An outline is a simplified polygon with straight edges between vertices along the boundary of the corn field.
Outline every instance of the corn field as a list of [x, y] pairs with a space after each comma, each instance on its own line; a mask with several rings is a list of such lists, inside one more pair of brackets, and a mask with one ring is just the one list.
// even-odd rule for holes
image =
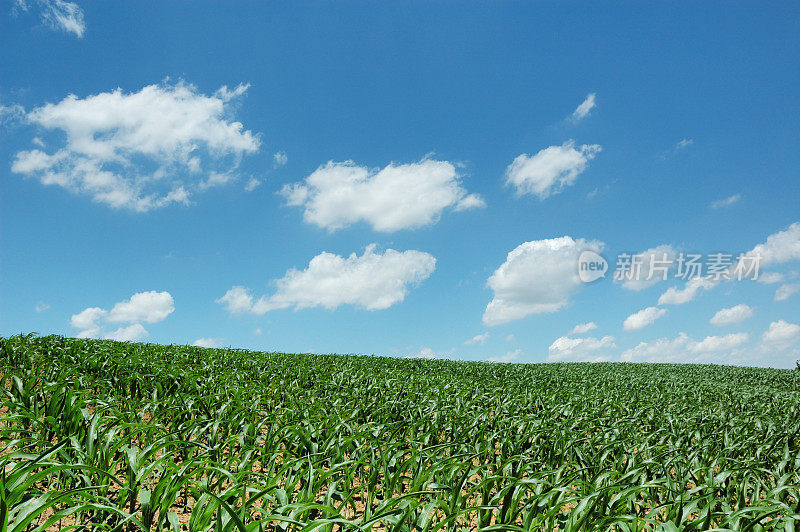
[[247, 531], [664, 530], [794, 530], [800, 509], [800, 371], [713, 366], [613, 364], [559, 364], [517, 365], [355, 356], [299, 355], [23, 335], [0, 339], [0, 368], [4, 382], [1, 421], [0, 532], [37, 530], [192, 531]]

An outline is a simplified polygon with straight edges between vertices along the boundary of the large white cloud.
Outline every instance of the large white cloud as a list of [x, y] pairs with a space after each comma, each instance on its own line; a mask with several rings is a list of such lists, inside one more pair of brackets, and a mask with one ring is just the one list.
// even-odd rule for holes
[[506, 182], [515, 187], [517, 193], [521, 195], [527, 194], [536, 195], [542, 200], [561, 191], [564, 187], [571, 186], [577, 178], [588, 167], [588, 162], [596, 156], [601, 150], [601, 145], [586, 145], [576, 146], [571, 139], [560, 146], [551, 146], [540, 151], [534, 155], [522, 154], [516, 157], [506, 170]]
[[729, 308], [724, 308], [720, 310], [710, 319], [710, 324], [718, 326], [725, 326], [740, 323], [753, 316], [753, 309], [745, 304], [740, 304]]
[[180, 82], [175, 84], [149, 85], [136, 92], [126, 93], [119, 89], [82, 98], [72, 95], [55, 104], [46, 104], [27, 113], [25, 120], [45, 130], [63, 133], [65, 144], [50, 154], [38, 148], [17, 152], [12, 165], [12, 172], [37, 178], [45, 185], [57, 185], [112, 207], [142, 212], [174, 203], [189, 203], [191, 192], [226, 183], [236, 178], [236, 169], [243, 155], [258, 151], [260, 140], [238, 122], [232, 120], [232, 102], [248, 89], [243, 84], [231, 90], [224, 86], [208, 97], [189, 84]]
[[800, 260], [800, 222], [795, 222], [786, 229], [768, 236], [765, 242], [754, 247], [748, 254], [761, 257], [760, 267], [768, 266], [793, 261]]
[[284, 186], [281, 192], [286, 199], [288, 205], [304, 207], [304, 221], [331, 230], [337, 230], [361, 221], [369, 223], [376, 231], [387, 232], [421, 227], [435, 223], [445, 209], [460, 210], [484, 206], [483, 200], [477, 194], [468, 194], [462, 186], [456, 166], [449, 162], [425, 158], [418, 162], [398, 165], [391, 164], [380, 170], [373, 170], [350, 161], [340, 162], [331, 161], [317, 169], [303, 181]]
[[656, 307], [647, 307], [627, 317], [623, 323], [623, 329], [626, 331], [632, 331], [641, 329], [653, 323], [658, 319], [667, 314], [667, 309], [663, 309]]
[[549, 347], [547, 360], [553, 362], [575, 362], [588, 361], [597, 362], [610, 360], [610, 356], [605, 354], [607, 350], [615, 347], [614, 338], [611, 336], [605, 336], [600, 339], [592, 337], [572, 338], [566, 336], [562, 336], [554, 341]]
[[73, 34], [79, 38], [82, 38], [85, 31], [84, 12], [77, 3], [61, 0], [15, 0], [14, 8], [18, 11], [28, 11], [34, 6], [38, 9], [43, 23], [52, 29], [61, 30]]
[[315, 256], [304, 270], [290, 269], [282, 279], [276, 280], [277, 290], [273, 295], [255, 299], [248, 289], [240, 286], [234, 287], [216, 301], [233, 313], [249, 312], [255, 314], [263, 314], [269, 311], [291, 307], [298, 309], [317, 307], [334, 309], [342, 305], [352, 305], [371, 310], [385, 309], [404, 300], [411, 286], [428, 278], [435, 270], [436, 260], [431, 254], [416, 250], [400, 251], [389, 249], [382, 253], [375, 253], [375, 245], [371, 243], [360, 257], [354, 253], [347, 258], [327, 252]]
[[599, 252], [604, 245], [600, 242], [588, 242], [583, 239], [574, 240], [570, 236], [526, 242], [518, 246], [508, 254], [505, 262], [489, 277], [487, 283], [495, 295], [487, 306], [483, 316], [483, 323], [492, 326], [519, 319], [531, 314], [555, 312], [568, 304], [570, 295], [582, 284], [578, 275], [578, 259], [580, 252], [589, 249]]
[[[110, 312], [100, 307], [89, 307], [77, 314], [71, 316], [70, 325], [80, 331], [75, 335], [80, 338], [96, 338], [101, 337], [123, 341], [134, 341], [147, 337], [148, 333], [140, 322], [153, 323], [162, 321], [174, 311], [174, 299], [168, 292], [149, 291], [133, 294], [129, 299], [116, 303]], [[130, 324], [109, 332], [103, 333], [103, 325], [101, 321], [108, 323], [126, 323]]]

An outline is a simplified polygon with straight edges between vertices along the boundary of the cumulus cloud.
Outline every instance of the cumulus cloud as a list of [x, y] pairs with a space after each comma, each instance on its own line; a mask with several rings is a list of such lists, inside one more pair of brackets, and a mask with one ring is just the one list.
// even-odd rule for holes
[[695, 341], [684, 333], [680, 333], [675, 339], [662, 338], [649, 342], [642, 342], [635, 347], [624, 351], [621, 356], [621, 360], [631, 362], [657, 362], [690, 363], [725, 361], [729, 361], [731, 357], [742, 356], [738, 349], [750, 339], [746, 333], [738, 333], [721, 336], [708, 336], [700, 341]]
[[17, 152], [11, 167], [14, 173], [38, 179], [42, 184], [60, 186], [74, 193], [90, 196], [93, 200], [111, 207], [143, 212], [177, 203], [188, 204], [193, 191], [223, 185], [237, 178], [236, 169], [243, 155], [258, 152], [259, 142], [256, 136], [231, 118], [233, 101], [246, 93], [247, 85], [241, 85], [230, 91], [225, 85], [210, 96], [203, 95], [192, 85], [182, 82], [170, 84], [144, 86], [139, 92], [126, 93], [119, 89], [82, 98], [71, 94], [56, 104], [49, 103], [26, 113], [25, 120], [43, 130], [62, 133], [51, 137], [55, 144], [63, 137], [64, 145], [49, 153], [37, 148]]
[[489, 333], [487, 332], [482, 334], [479, 334], [464, 342], [465, 345], [484, 344], [489, 337]]
[[584, 334], [592, 330], [597, 329], [597, 325], [593, 322], [588, 322], [586, 323], [578, 324], [571, 330], [569, 334]]
[[736, 194], [728, 197], [716, 200], [711, 203], [710, 207], [713, 209], [718, 209], [733, 205], [739, 202], [741, 198], [741, 194]]
[[603, 352], [615, 347], [614, 338], [611, 336], [605, 336], [599, 339], [594, 337], [576, 338], [571, 338], [567, 336], [562, 336], [554, 341], [549, 348], [547, 360], [551, 362], [581, 362], [585, 361], [596, 362], [611, 360], [609, 356]]
[[590, 93], [585, 99], [574, 111], [571, 116], [574, 123], [584, 118], [589, 115], [590, 111], [596, 106], [596, 93]]
[[641, 329], [653, 323], [661, 317], [667, 314], [667, 309], [663, 309], [656, 307], [648, 307], [627, 317], [623, 323], [623, 329], [626, 331], [632, 331]]
[[620, 270], [619, 279], [615, 273], [615, 281], [622, 283], [623, 288], [630, 290], [637, 291], [645, 289], [669, 278], [669, 273], [677, 255], [676, 251], [671, 245], [664, 244], [630, 256], [630, 266], [624, 271]]
[[487, 284], [494, 294], [483, 315], [483, 321], [486, 325], [493, 326], [519, 319], [531, 314], [555, 312], [568, 304], [570, 295], [582, 284], [578, 275], [577, 263], [579, 254], [586, 249], [591, 249], [597, 252], [601, 251], [603, 244], [599, 242], [588, 242], [583, 239], [574, 240], [568, 236], [557, 238], [526, 242], [518, 246], [508, 254], [505, 262], [489, 277]]
[[[135, 341], [146, 337], [148, 333], [140, 323], [154, 323], [162, 321], [174, 311], [174, 300], [168, 292], [149, 291], [134, 294], [127, 300], [116, 303], [110, 312], [100, 307], [89, 307], [77, 314], [71, 316], [70, 325], [80, 331], [75, 335], [79, 338], [96, 338], [101, 337], [123, 341]], [[121, 327], [111, 332], [103, 333], [101, 321], [108, 323], [127, 323], [131, 325]]]
[[147, 291], [135, 294], [128, 300], [116, 303], [106, 318], [110, 322], [137, 322], [154, 323], [162, 321], [171, 313], [174, 311], [174, 300], [170, 293], [166, 292]]
[[39, 11], [42, 22], [51, 29], [64, 31], [73, 34], [79, 38], [83, 37], [85, 30], [84, 12], [77, 3], [61, 0], [15, 0], [15, 11], [28, 12], [33, 8]]
[[774, 301], [785, 301], [800, 290], [800, 283], [792, 283], [790, 284], [784, 284], [779, 287], [776, 291], [774, 297]]
[[765, 242], [754, 247], [748, 254], [752, 256], [761, 256], [761, 261], [760, 266], [764, 267], [785, 262], [800, 260], [800, 222], [795, 222], [786, 229], [768, 236]]
[[551, 146], [540, 151], [534, 155], [522, 154], [516, 157], [506, 170], [506, 183], [514, 186], [518, 195], [531, 194], [543, 199], [558, 193], [565, 187], [573, 185], [579, 175], [586, 170], [589, 161], [595, 157], [601, 150], [601, 145], [587, 145], [575, 146], [574, 141], [570, 140], [559, 146]]
[[720, 309], [710, 320], [710, 324], [717, 326], [725, 326], [740, 323], [752, 317], [753, 313], [752, 308], [744, 304], [740, 304], [733, 307]]
[[509, 363], [517, 360], [522, 352], [521, 349], [515, 349], [517, 350], [510, 351], [503, 355], [496, 357], [492, 357], [488, 359], [489, 362], [502, 363]]
[[768, 330], [763, 333], [762, 340], [766, 347], [778, 350], [785, 350], [797, 344], [800, 339], [800, 325], [789, 323], [784, 320], [778, 320], [770, 324]]
[[379, 171], [356, 165], [353, 161], [337, 162], [331, 161], [317, 169], [303, 181], [284, 186], [281, 192], [289, 206], [304, 206], [304, 220], [308, 223], [333, 231], [361, 221], [369, 223], [375, 231], [386, 232], [417, 228], [435, 223], [445, 209], [460, 210], [485, 206], [483, 200], [477, 194], [468, 194], [462, 186], [455, 166], [449, 162], [425, 158], [416, 163], [396, 165], [392, 163]]
[[213, 338], [209, 338], [201, 337], [193, 342], [192, 346], [198, 347], [211, 348], [218, 348], [222, 345], [219, 339]]
[[436, 259], [430, 254], [415, 250], [401, 252], [389, 249], [382, 253], [375, 252], [375, 245], [371, 243], [360, 257], [353, 253], [347, 258], [327, 252], [315, 256], [304, 270], [290, 269], [283, 277], [275, 282], [277, 289], [273, 295], [255, 299], [248, 289], [237, 285], [216, 301], [224, 305], [231, 314], [247, 312], [260, 315], [272, 310], [293, 307], [297, 309], [316, 307], [334, 309], [342, 305], [351, 305], [371, 310], [385, 309], [404, 300], [409, 290], [409, 285], [415, 285], [428, 278], [435, 269]]
[[717, 283], [707, 278], [699, 277], [694, 277], [686, 282], [683, 288], [671, 287], [660, 296], [658, 300], [658, 305], [680, 305], [691, 301], [703, 290], [709, 290], [714, 287]]
[[104, 338], [118, 341], [129, 342], [137, 341], [147, 337], [148, 333], [142, 325], [138, 323], [136, 323], [126, 327], [124, 326], [105, 335]]

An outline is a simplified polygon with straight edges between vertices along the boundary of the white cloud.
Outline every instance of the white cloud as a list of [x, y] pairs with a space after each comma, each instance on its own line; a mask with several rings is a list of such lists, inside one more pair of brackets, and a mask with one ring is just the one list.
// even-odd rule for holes
[[42, 302], [36, 303], [35, 310], [38, 314], [47, 310], [50, 309], [50, 305]]
[[514, 361], [519, 358], [520, 354], [522, 353], [521, 349], [515, 349], [517, 350], [510, 351], [503, 355], [498, 357], [492, 357], [488, 359], [489, 362], [504, 363], [509, 363]]
[[568, 304], [570, 295], [582, 284], [578, 276], [577, 263], [579, 254], [588, 248], [598, 252], [602, 250], [602, 242], [588, 242], [583, 239], [574, 240], [568, 236], [527, 242], [520, 245], [508, 254], [505, 262], [488, 278], [487, 285], [493, 290], [494, 296], [487, 306], [483, 316], [483, 321], [486, 325], [493, 326], [519, 319], [531, 314], [555, 312]]
[[159, 292], [151, 291], [134, 294], [129, 300], [116, 303], [108, 315], [107, 320], [110, 322], [125, 322], [130, 323], [137, 322], [154, 323], [162, 321], [171, 313], [174, 311], [174, 300], [170, 293], [165, 291]]
[[713, 209], [717, 209], [729, 206], [739, 202], [741, 198], [741, 194], [736, 194], [731, 196], [713, 201], [710, 206]]
[[421, 227], [435, 223], [446, 208], [458, 210], [485, 206], [483, 200], [477, 194], [467, 194], [460, 182], [460, 177], [452, 163], [425, 158], [418, 162], [399, 165], [391, 164], [379, 171], [356, 165], [353, 161], [337, 162], [330, 161], [316, 170], [303, 181], [284, 186], [281, 193], [286, 199], [288, 205], [304, 207], [304, 221], [333, 231], [361, 221], [369, 223], [375, 231], [387, 232]]
[[489, 333], [488, 332], [476, 335], [472, 338], [464, 342], [465, 345], [484, 344], [489, 337]]
[[785, 350], [797, 344], [800, 339], [800, 325], [789, 323], [783, 320], [778, 320], [770, 324], [768, 330], [763, 333], [762, 340], [766, 347], [778, 350]]
[[570, 332], [569, 334], [584, 334], [592, 330], [597, 329], [597, 325], [593, 322], [587, 322], [589, 323], [584, 323], [576, 325]]
[[752, 256], [761, 256], [760, 267], [792, 261], [800, 260], [800, 222], [795, 222], [786, 229], [768, 236], [765, 242], [754, 247], [748, 254]]
[[667, 314], [667, 309], [661, 309], [657, 307], [648, 307], [627, 317], [623, 323], [623, 329], [626, 331], [632, 331], [641, 329], [653, 323], [658, 319]]
[[689, 146], [693, 144], [695, 140], [687, 138], [684, 138], [676, 143], [675, 148], [676, 151], [680, 150]]
[[625, 279], [614, 279], [622, 284], [623, 288], [636, 291], [645, 289], [669, 278], [669, 271], [672, 267], [677, 254], [676, 250], [671, 245], [663, 244], [654, 248], [648, 249], [641, 253], [635, 254], [630, 257], [631, 269]]
[[431, 254], [415, 250], [400, 252], [390, 249], [382, 253], [375, 253], [375, 244], [370, 244], [361, 257], [353, 253], [347, 258], [327, 252], [314, 256], [305, 270], [290, 269], [282, 279], [276, 280], [277, 290], [271, 297], [263, 296], [256, 300], [246, 288], [239, 286], [231, 288], [225, 295], [217, 300], [233, 313], [249, 312], [260, 315], [272, 310], [293, 307], [297, 309], [316, 307], [334, 309], [342, 305], [352, 305], [371, 310], [385, 309], [404, 300], [410, 285], [415, 285], [428, 278], [435, 270], [436, 260]]
[[84, 12], [76, 3], [63, 0], [15, 0], [15, 10], [28, 12], [33, 4], [38, 8], [43, 23], [50, 28], [56, 30], [61, 30], [73, 34], [79, 38], [82, 38], [85, 31]]
[[774, 297], [774, 301], [784, 301], [788, 299], [794, 294], [800, 291], [800, 283], [793, 283], [791, 284], [784, 284], [779, 287], [776, 291]]
[[540, 151], [534, 155], [522, 154], [516, 157], [506, 170], [506, 183], [515, 187], [517, 194], [522, 195], [527, 194], [536, 195], [540, 200], [560, 192], [563, 188], [574, 184], [577, 178], [588, 166], [588, 162], [596, 156], [601, 150], [601, 145], [581, 145], [576, 148], [573, 141], [569, 140], [560, 146], [551, 146]]
[[699, 294], [701, 290], [709, 290], [714, 287], [717, 283], [707, 278], [695, 277], [685, 283], [684, 288], [671, 287], [660, 296], [658, 300], [658, 305], [665, 305], [669, 304], [676, 305], [680, 305], [691, 301]]
[[218, 348], [222, 345], [219, 339], [213, 338], [209, 338], [201, 337], [193, 342], [192, 346], [208, 348]]
[[278, 168], [283, 166], [287, 164], [288, 160], [287, 154], [283, 151], [277, 151], [273, 156], [273, 164], [274, 168]]
[[[17, 104], [13, 104], [8, 106], [0, 105], [0, 125], [24, 121], [26, 115], [24, 107]], [[35, 142], [38, 139], [34, 139]]]
[[146, 338], [148, 333], [141, 324], [136, 323], [126, 327], [122, 327], [112, 332], [105, 335], [104, 338], [118, 341], [129, 342], [134, 342]]
[[507, 342], [510, 342], [515, 340], [515, 336], [512, 332], [512, 334], [508, 334], [505, 338], [506, 343]]
[[[75, 335], [79, 338], [95, 338], [102, 337], [123, 341], [134, 341], [145, 337], [149, 334], [139, 322], [154, 323], [165, 320], [168, 315], [174, 311], [174, 300], [168, 292], [149, 291], [133, 294], [130, 299], [116, 303], [110, 312], [102, 308], [96, 307], [87, 308], [77, 314], [71, 316], [70, 325], [80, 331]], [[131, 325], [103, 334], [101, 320], [110, 323], [127, 323]]]
[[733, 307], [720, 309], [711, 319], [709, 323], [716, 326], [725, 326], [740, 323], [752, 317], [753, 313], [752, 308], [744, 304], [740, 304]]
[[201, 95], [193, 85], [182, 82], [173, 85], [150, 85], [134, 93], [124, 93], [121, 89], [80, 98], [70, 95], [57, 104], [47, 104], [28, 113], [25, 120], [45, 130], [63, 132], [66, 143], [51, 154], [38, 149], [18, 152], [12, 164], [12, 172], [39, 179], [44, 185], [56, 185], [109, 206], [143, 212], [175, 203], [189, 204], [192, 191], [222, 185], [236, 178], [236, 169], [243, 155], [258, 151], [259, 139], [232, 118], [231, 102], [245, 93], [247, 86], [241, 85], [232, 90], [223, 86], [211, 96]]
[[597, 362], [610, 360], [609, 356], [601, 353], [615, 346], [614, 339], [612, 336], [605, 336], [600, 339], [592, 337], [580, 338], [571, 338], [566, 336], [562, 336], [554, 341], [549, 348], [547, 360], [551, 362], [577, 362], [586, 361]]
[[245, 185], [245, 187], [244, 187], [247, 192], [251, 192], [257, 188], [262, 184], [261, 181], [254, 177], [251, 177]]
[[784, 274], [777, 272], [763, 272], [765, 273], [760, 273], [757, 279], [757, 282], [765, 284], [774, 284], [778, 283], [783, 282], [785, 278]]
[[444, 355], [445, 356], [452, 354], [456, 350], [453, 348], [446, 351], [436, 352], [432, 349], [428, 347], [422, 347], [419, 352], [405, 356], [405, 358], [431, 359], [435, 359]]
[[590, 112], [596, 105], [596, 93], [590, 93], [585, 99], [574, 111], [571, 116], [572, 120], [576, 122], [586, 117]]
[[77, 335], [78, 338], [92, 338], [97, 337], [100, 333], [100, 327], [96, 322], [106, 315], [107, 311], [98, 307], [91, 307], [85, 309], [79, 313], [71, 316], [70, 322], [71, 326], [81, 330]]
[[675, 339], [662, 338], [649, 342], [642, 342], [635, 347], [624, 351], [621, 356], [621, 360], [631, 362], [664, 362], [681, 363], [722, 362], [735, 360], [742, 355], [738, 349], [750, 339], [746, 333], [738, 333], [721, 336], [708, 336], [699, 342], [694, 340], [684, 333], [680, 333]]

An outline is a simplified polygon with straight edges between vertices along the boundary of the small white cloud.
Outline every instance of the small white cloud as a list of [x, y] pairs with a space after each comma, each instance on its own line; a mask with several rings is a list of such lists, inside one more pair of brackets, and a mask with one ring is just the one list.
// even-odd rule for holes
[[203, 337], [196, 340], [191, 345], [197, 347], [212, 348], [218, 348], [222, 345], [220, 340], [216, 338], [207, 338]]
[[658, 305], [680, 305], [691, 301], [703, 290], [711, 290], [717, 283], [707, 278], [695, 277], [686, 282], [683, 288], [671, 287], [660, 296], [658, 300]]
[[381, 310], [403, 301], [409, 290], [409, 285], [415, 285], [428, 278], [435, 270], [436, 260], [431, 254], [415, 250], [400, 252], [390, 249], [382, 253], [375, 253], [376, 245], [370, 244], [361, 257], [354, 253], [346, 258], [327, 252], [314, 256], [305, 270], [290, 269], [284, 277], [276, 281], [277, 290], [271, 297], [263, 296], [256, 300], [246, 288], [239, 286], [233, 287], [216, 302], [225, 305], [228, 311], [234, 313], [247, 312], [260, 315], [272, 310], [293, 307], [299, 309], [318, 307], [334, 309], [342, 305], [352, 305], [371, 310]]
[[574, 111], [571, 116], [574, 123], [584, 118], [589, 115], [590, 111], [596, 106], [596, 93], [590, 93], [585, 99]]
[[456, 349], [452, 348], [446, 351], [436, 352], [432, 349], [428, 347], [422, 347], [419, 352], [405, 356], [405, 358], [431, 359], [435, 359], [452, 354]]
[[547, 360], [551, 362], [597, 362], [610, 360], [610, 356], [603, 354], [603, 352], [615, 347], [614, 338], [611, 336], [606, 336], [600, 339], [594, 337], [576, 338], [571, 338], [566, 336], [562, 336], [554, 341], [549, 348]]
[[493, 298], [487, 306], [483, 316], [483, 323], [492, 326], [516, 320], [531, 314], [556, 312], [568, 304], [570, 295], [576, 291], [582, 284], [578, 275], [578, 257], [582, 251], [589, 249], [599, 252], [604, 244], [600, 242], [590, 242], [583, 239], [574, 240], [568, 236], [563, 237], [526, 242], [518, 246], [508, 254], [505, 262], [488, 278], [487, 285], [493, 290]]
[[47, 310], [50, 309], [50, 305], [42, 302], [36, 303], [35, 310], [38, 314]]
[[765, 284], [776, 284], [784, 281], [785, 277], [784, 274], [777, 272], [763, 272], [765, 273], [760, 273], [757, 279], [756, 278], [757, 282]]
[[740, 304], [733, 307], [720, 309], [710, 320], [710, 324], [717, 326], [725, 326], [740, 323], [752, 317], [753, 313], [752, 308], [744, 304]]
[[138, 323], [136, 323], [126, 327], [121, 327], [118, 329], [105, 335], [104, 338], [107, 339], [125, 342], [134, 342], [145, 338], [149, 335], [144, 327]]
[[38, 8], [43, 23], [50, 28], [56, 30], [60, 30], [74, 34], [77, 38], [82, 38], [85, 31], [85, 24], [83, 11], [76, 3], [63, 0], [15, 0], [14, 10], [28, 12], [33, 4]]
[[[154, 323], [164, 320], [174, 309], [174, 300], [168, 292], [162, 292], [151, 291], [133, 294], [130, 299], [116, 303], [110, 312], [102, 308], [96, 307], [87, 308], [77, 314], [71, 316], [70, 325], [80, 331], [75, 335], [79, 338], [95, 338], [102, 337], [123, 341], [133, 341], [146, 337], [148, 333], [139, 322]], [[105, 334], [102, 331], [101, 320], [110, 323], [129, 323], [130, 325]]]
[[768, 347], [779, 350], [785, 350], [797, 344], [800, 339], [800, 325], [789, 323], [784, 320], [778, 320], [770, 324], [768, 329], [762, 336], [762, 342]]
[[595, 157], [601, 150], [601, 145], [583, 145], [576, 147], [574, 141], [570, 140], [559, 146], [551, 146], [540, 151], [534, 155], [522, 154], [516, 157], [506, 170], [506, 183], [514, 186], [518, 195], [531, 194], [543, 199], [558, 193], [564, 188], [573, 185], [579, 175], [586, 170], [589, 161]]
[[489, 337], [489, 333], [487, 332], [482, 334], [479, 334], [464, 342], [465, 345], [484, 344]]
[[738, 333], [721, 336], [708, 336], [701, 341], [695, 341], [684, 333], [680, 333], [675, 339], [663, 338], [649, 342], [642, 342], [635, 347], [624, 351], [621, 356], [621, 361], [634, 362], [689, 363], [712, 362], [728, 362], [742, 355], [739, 348], [750, 339], [746, 333]]
[[79, 313], [71, 316], [70, 322], [71, 326], [80, 330], [76, 337], [80, 338], [96, 338], [100, 333], [100, 327], [96, 322], [107, 314], [107, 311], [98, 307], [91, 307], [85, 309]]
[[222, 185], [235, 179], [239, 162], [244, 155], [258, 152], [258, 137], [230, 118], [233, 99], [245, 93], [247, 85], [240, 85], [231, 91], [224, 86], [210, 96], [199, 93], [195, 87], [183, 82], [172, 85], [166, 83], [144, 87], [139, 92], [125, 93], [120, 89], [81, 98], [71, 94], [56, 104], [46, 104], [26, 114], [26, 121], [44, 130], [64, 133], [52, 138], [63, 139], [64, 145], [49, 154], [37, 148], [16, 153], [11, 172], [38, 179], [43, 185], [57, 185], [77, 194], [90, 196], [93, 200], [111, 207], [143, 212], [173, 204], [189, 204], [191, 192]]
[[253, 334], [259, 336], [263, 334], [263, 332], [261, 328], [257, 328], [253, 330]]
[[288, 155], [283, 151], [277, 151], [273, 156], [273, 164], [274, 168], [278, 168], [286, 165], [288, 161]]
[[695, 140], [687, 138], [684, 138], [676, 143], [675, 148], [676, 151], [683, 149], [693, 144]]
[[658, 319], [667, 314], [667, 309], [663, 309], [656, 307], [648, 307], [627, 317], [623, 323], [623, 330], [628, 331], [632, 331], [641, 329], [653, 323]]
[[593, 322], [588, 322], [586, 323], [578, 324], [570, 331], [569, 335], [579, 334], [583, 334], [587, 333], [592, 330], [597, 329], [597, 325]]
[[251, 192], [260, 186], [263, 183], [255, 177], [251, 177], [245, 185], [245, 187], [244, 187], [247, 192]]
[[760, 266], [764, 267], [771, 265], [800, 260], [800, 222], [795, 222], [786, 229], [768, 236], [765, 242], [754, 247], [748, 254], [754, 256], [761, 255], [761, 261]]
[[511, 342], [515, 340], [515, 335], [513, 334], [509, 334], [505, 337], [505, 341], [507, 342]]
[[162, 321], [171, 313], [174, 311], [174, 300], [170, 293], [165, 291], [160, 292], [152, 291], [133, 294], [129, 300], [116, 303], [110, 312], [107, 318], [109, 322], [125, 322], [130, 323], [137, 322], [154, 323]]
[[800, 291], [800, 283], [792, 283], [790, 284], [784, 284], [779, 287], [776, 291], [774, 297], [774, 301], [784, 301], [790, 298], [794, 294]]
[[677, 255], [676, 251], [671, 245], [664, 244], [630, 256], [630, 262], [631, 266], [625, 278], [614, 280], [622, 283], [622, 287], [629, 290], [638, 291], [645, 289], [670, 278], [669, 273]]
[[[13, 104], [8, 106], [0, 105], [0, 125], [21, 122], [24, 120], [26, 115], [24, 107], [17, 104]], [[34, 139], [33, 141], [35, 144], [38, 139]]]
[[284, 186], [281, 192], [289, 206], [304, 206], [304, 221], [332, 231], [340, 229], [361, 221], [369, 223], [375, 231], [391, 232], [403, 229], [414, 229], [436, 223], [444, 209], [451, 208], [455, 211], [485, 206], [483, 200], [475, 194], [469, 194], [462, 187], [455, 165], [447, 161], [439, 161], [425, 158], [419, 162], [399, 165], [391, 164], [378, 171], [356, 165], [353, 161], [337, 162], [331, 161], [317, 169], [303, 181]]
[[710, 207], [713, 209], [718, 209], [733, 205], [737, 203], [741, 200], [741, 194], [736, 194], [728, 197], [716, 200], [711, 203]]
[[502, 363], [509, 363], [514, 361], [519, 358], [520, 354], [522, 353], [521, 349], [515, 349], [517, 350], [510, 351], [503, 355], [498, 357], [492, 357], [488, 359], [489, 362]]

